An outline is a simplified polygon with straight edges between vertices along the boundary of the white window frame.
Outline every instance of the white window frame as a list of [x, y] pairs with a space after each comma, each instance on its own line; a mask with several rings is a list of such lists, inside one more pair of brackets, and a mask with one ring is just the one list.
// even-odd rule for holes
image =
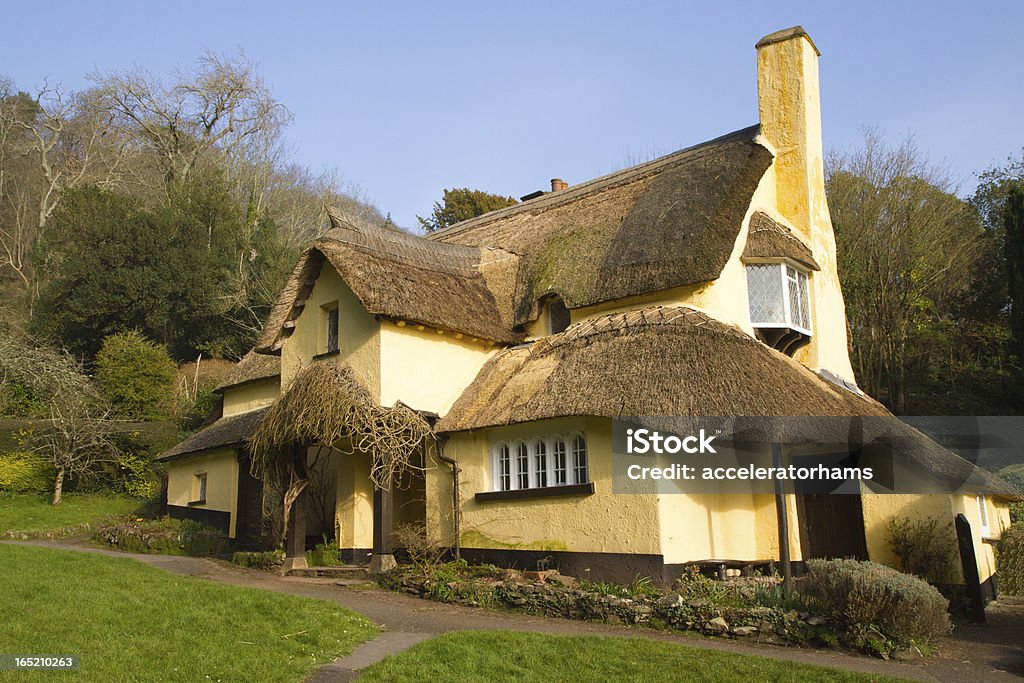
[[[506, 491], [548, 488], [590, 483], [589, 445], [582, 431], [527, 439], [518, 439], [495, 442], [491, 447], [492, 491]], [[564, 468], [558, 468], [559, 455], [564, 459]], [[508, 470], [504, 472], [503, 459], [506, 459]], [[583, 447], [581, 452], [577, 447], [578, 439]], [[562, 453], [557, 452], [559, 443], [563, 446]], [[577, 460], [582, 452], [582, 467]], [[543, 448], [543, 470], [540, 455]], [[559, 483], [559, 474], [565, 478]], [[525, 459], [526, 470], [522, 469]]]
[[[787, 260], [761, 260], [745, 262], [745, 277], [749, 266], [776, 266], [779, 272], [782, 300], [785, 322], [758, 322], [751, 319], [751, 327], [765, 329], [791, 329], [812, 337], [813, 320], [811, 302], [811, 276], [808, 271]], [[798, 289], [800, 275], [804, 278], [807, 293], [806, 302], [808, 327], [806, 328], [796, 323], [791, 308], [789, 293], [789, 285], [791, 280], [797, 282]], [[750, 291], [748, 282], [748, 317], [750, 314]], [[794, 273], [792, 278], [790, 272]]]
[[976, 498], [978, 508], [980, 524], [980, 532], [981, 536], [986, 538], [991, 536], [991, 530], [989, 514], [987, 503], [987, 499], [985, 495], [977, 495]]

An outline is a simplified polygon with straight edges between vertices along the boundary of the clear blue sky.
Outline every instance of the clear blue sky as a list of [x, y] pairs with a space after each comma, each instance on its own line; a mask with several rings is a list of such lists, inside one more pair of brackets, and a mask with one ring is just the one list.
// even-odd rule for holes
[[973, 187], [972, 174], [1019, 152], [1024, 144], [1024, 2], [786, 2], [716, 3], [662, 2], [380, 3], [136, 2], [11, 3], [5, 6], [0, 71], [26, 90], [48, 78], [72, 89], [85, 87], [87, 73], [139, 65], [160, 76], [191, 63], [204, 47], [227, 53], [243, 47], [277, 96], [296, 116], [287, 133], [295, 161], [315, 169], [335, 168], [400, 225], [415, 226], [415, 214], [425, 215], [445, 187], [470, 186], [517, 197], [546, 186], [553, 176], [575, 183], [757, 122], [754, 42], [764, 34], [800, 23], [820, 48], [825, 147], [848, 148], [859, 143], [861, 125], [876, 126], [895, 140], [911, 130], [932, 160], [946, 163], [966, 191]]

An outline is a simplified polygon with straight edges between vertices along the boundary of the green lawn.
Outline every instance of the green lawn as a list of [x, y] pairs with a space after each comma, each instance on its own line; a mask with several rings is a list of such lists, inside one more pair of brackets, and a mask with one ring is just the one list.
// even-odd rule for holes
[[422, 643], [401, 654], [389, 657], [365, 671], [358, 679], [360, 683], [407, 681], [570, 681], [574, 683], [616, 681], [698, 681], [702, 683], [745, 681], [858, 682], [899, 680], [760, 657], [721, 652], [635, 638], [577, 637], [506, 631], [468, 631], [448, 634]]
[[42, 496], [35, 494], [14, 494], [7, 492], [0, 492], [0, 537], [9, 530], [22, 532], [55, 531], [65, 527], [99, 520], [105, 517], [130, 513], [142, 505], [139, 500], [127, 497], [103, 494], [69, 494], [64, 496], [61, 505], [55, 506], [50, 505], [49, 496]]
[[239, 587], [227, 586], [189, 577], [176, 576], [134, 560], [6, 543], [0, 545], [0, 564], [4, 574], [0, 586], [0, 652], [7, 654], [48, 655], [81, 655], [81, 670], [59, 674], [77, 681], [301, 681], [314, 669], [347, 652], [376, 634], [376, 627], [363, 617], [328, 602]]

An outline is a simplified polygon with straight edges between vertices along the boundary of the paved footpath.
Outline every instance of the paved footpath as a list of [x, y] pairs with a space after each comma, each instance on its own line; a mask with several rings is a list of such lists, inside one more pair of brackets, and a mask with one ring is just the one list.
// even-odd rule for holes
[[966, 627], [940, 645], [940, 654], [918, 663], [887, 662], [877, 659], [825, 650], [752, 644], [659, 631], [638, 627], [606, 625], [439, 603], [376, 588], [339, 586], [335, 580], [283, 577], [263, 571], [246, 569], [225, 562], [203, 558], [136, 554], [78, 545], [71, 541], [27, 541], [22, 543], [69, 550], [132, 558], [176, 574], [192, 576], [232, 585], [247, 586], [330, 601], [368, 617], [384, 630], [380, 636], [358, 647], [349, 655], [323, 666], [307, 680], [311, 683], [322, 683], [352, 680], [360, 670], [431, 637], [452, 631], [501, 629], [571, 635], [595, 635], [644, 638], [721, 651], [763, 656], [771, 658], [922, 681], [1019, 681], [1024, 673], [1024, 600], [997, 605], [990, 615], [990, 627]]

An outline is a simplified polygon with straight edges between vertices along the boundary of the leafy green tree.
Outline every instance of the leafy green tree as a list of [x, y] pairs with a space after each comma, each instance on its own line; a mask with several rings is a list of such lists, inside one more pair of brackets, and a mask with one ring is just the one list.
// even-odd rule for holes
[[175, 359], [195, 358], [198, 353], [217, 356], [240, 356], [252, 345], [260, 325], [291, 264], [292, 253], [283, 247], [273, 222], [264, 215], [250, 222], [219, 174], [211, 172], [174, 186], [169, 204], [149, 211], [140, 208], [131, 197], [90, 187], [69, 191], [42, 243], [44, 285], [31, 323], [34, 330], [91, 359], [106, 336], [133, 329], [166, 346]]
[[128, 332], [112, 334], [105, 339], [96, 358], [96, 379], [114, 411], [121, 417], [136, 420], [158, 420], [167, 418], [172, 408], [174, 388], [177, 368], [165, 348], [145, 338], [140, 332], [133, 330]]
[[1004, 255], [1006, 263], [1008, 291], [1011, 304], [1010, 315], [1010, 325], [1014, 341], [1015, 352], [1018, 359], [1024, 359], [1024, 184], [1009, 190], [1004, 212], [1005, 246]]
[[427, 219], [417, 216], [420, 225], [427, 233], [445, 228], [462, 221], [499, 209], [517, 204], [515, 199], [478, 190], [472, 190], [468, 188], [444, 189], [442, 202], [435, 202], [431, 214]]

